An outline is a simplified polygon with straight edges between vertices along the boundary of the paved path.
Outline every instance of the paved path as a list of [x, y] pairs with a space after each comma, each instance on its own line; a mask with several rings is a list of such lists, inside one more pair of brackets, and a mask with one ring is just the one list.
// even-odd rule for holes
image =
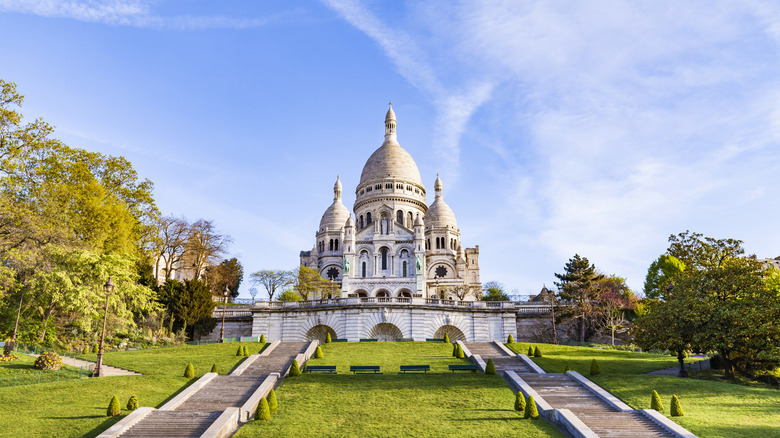
[[465, 343], [473, 354], [479, 354], [486, 362], [488, 358], [492, 358], [498, 372], [513, 370], [545, 400], [553, 409], [568, 409], [596, 434], [600, 437], [670, 437], [674, 436], [642, 415], [639, 411], [620, 412], [571, 377], [565, 374], [537, 374], [517, 357], [509, 355], [492, 343]]
[[[687, 364], [686, 363], [686, 368], [689, 373], [693, 371], [700, 371], [710, 369], [710, 361], [705, 359], [699, 361]], [[679, 365], [674, 367], [666, 368], [658, 370], [651, 371], [644, 374], [651, 375], [657, 375], [672, 376], [676, 377], [679, 376]]]
[[[75, 367], [78, 367], [93, 370], [96, 364], [97, 363], [83, 360], [67, 356], [61, 356], [63, 364]], [[113, 376], [142, 375], [139, 373], [119, 368], [109, 366], [102, 364], [103, 377]], [[40, 355], [34, 354], [28, 354], [31, 356], [36, 358]]]

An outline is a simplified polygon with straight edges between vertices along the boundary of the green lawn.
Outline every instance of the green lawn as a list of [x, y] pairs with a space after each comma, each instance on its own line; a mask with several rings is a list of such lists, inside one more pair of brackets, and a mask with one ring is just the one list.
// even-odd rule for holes
[[[447, 365], [467, 362], [451, 357], [452, 346], [444, 343], [403, 342], [399, 343], [334, 343], [323, 346], [325, 357], [309, 361], [310, 365], [336, 365], [339, 375], [305, 374], [297, 378], [285, 378], [277, 391], [280, 409], [269, 422], [249, 422], [239, 430], [235, 437], [266, 436], [380, 436], [386, 437], [429, 436], [520, 436], [529, 437], [564, 436], [545, 420], [522, 420], [521, 415], [513, 410], [514, 393], [500, 376], [466, 372], [450, 373]], [[354, 375], [349, 372], [349, 365], [381, 365], [384, 375]], [[431, 373], [417, 375], [398, 375], [398, 368], [402, 365], [431, 364]]]
[[[263, 344], [251, 343], [229, 343], [195, 346], [188, 346], [121, 352], [109, 352], [105, 354], [104, 363], [144, 373], [140, 376], [123, 376], [94, 379], [71, 380], [33, 385], [10, 387], [0, 387], [0, 437], [94, 437], [122, 417], [105, 418], [105, 411], [112, 396], [117, 394], [123, 407], [131, 395], [137, 395], [140, 405], [157, 407], [192, 382], [182, 376], [188, 361], [193, 363], [197, 378], [210, 371], [212, 364], [216, 363], [221, 373], [228, 373], [244, 358], [234, 356], [238, 345], [248, 345], [251, 354], [259, 351]], [[0, 364], [0, 374], [10, 366], [19, 366], [19, 361]], [[21, 358], [31, 367], [32, 362]], [[122, 415], [129, 413], [123, 410]]]
[[[775, 389], [759, 388], [708, 380], [682, 379], [675, 377], [643, 375], [648, 371], [676, 366], [676, 358], [656, 354], [638, 353], [583, 347], [557, 346], [546, 344], [537, 344], [543, 354], [543, 358], [532, 358], [535, 362], [548, 372], [562, 372], [567, 364], [574, 370], [589, 378], [636, 409], [649, 409], [652, 390], [658, 391], [665, 406], [665, 413], [668, 417], [671, 398], [674, 393], [680, 398], [685, 413], [685, 417], [674, 417], [673, 420], [697, 435], [703, 437], [780, 437], [780, 391]], [[590, 364], [595, 357], [602, 372], [597, 376], [589, 376]], [[505, 344], [516, 352], [527, 353], [529, 344]]]

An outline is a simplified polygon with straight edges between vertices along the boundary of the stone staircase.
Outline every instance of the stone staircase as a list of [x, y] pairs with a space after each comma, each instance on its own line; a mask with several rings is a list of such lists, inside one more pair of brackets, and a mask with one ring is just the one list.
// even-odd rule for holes
[[217, 376], [173, 410], [155, 410], [120, 435], [123, 438], [128, 437], [137, 438], [200, 437], [217, 418], [228, 408], [242, 406], [258, 388], [269, 374], [278, 373], [283, 375], [297, 355], [304, 352], [308, 344], [301, 342], [282, 342], [267, 356], [258, 357], [239, 375]]
[[532, 388], [554, 409], [568, 409], [596, 434], [600, 437], [620, 438], [647, 437], [674, 437], [675, 435], [667, 431], [637, 411], [621, 412], [606, 402], [567, 374], [537, 374], [518, 358], [509, 355], [492, 343], [466, 343], [467, 348], [474, 354], [480, 355], [486, 362], [489, 357], [493, 359], [497, 372], [512, 370]]

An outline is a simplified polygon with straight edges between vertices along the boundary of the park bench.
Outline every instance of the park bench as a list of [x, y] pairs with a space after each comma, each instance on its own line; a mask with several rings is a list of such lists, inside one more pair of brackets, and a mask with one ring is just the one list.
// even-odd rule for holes
[[442, 338], [427, 338], [426, 341], [429, 342], [442, 342], [445, 340]]
[[377, 342], [378, 340], [378, 339], [362, 338], [364, 339], [359, 339], [360, 342]]
[[479, 366], [475, 364], [472, 364], [468, 365], [449, 365], [449, 370], [453, 372], [456, 371], [470, 371], [475, 372], [480, 370]]
[[331, 342], [348, 342], [348, 339], [344, 338], [334, 338], [336, 339], [332, 339]]
[[400, 372], [397, 374], [415, 373], [419, 374], [420, 373], [427, 373], [430, 369], [430, 365], [400, 365]]
[[307, 365], [305, 371], [310, 373], [315, 372], [321, 372], [336, 373], [336, 366], [321, 366]]
[[350, 366], [350, 371], [354, 373], [355, 374], [366, 374], [370, 373], [377, 374], [382, 374], [380, 371], [380, 366]]
[[397, 337], [396, 342], [411, 342], [415, 340], [411, 338], [410, 338], [398, 338]]

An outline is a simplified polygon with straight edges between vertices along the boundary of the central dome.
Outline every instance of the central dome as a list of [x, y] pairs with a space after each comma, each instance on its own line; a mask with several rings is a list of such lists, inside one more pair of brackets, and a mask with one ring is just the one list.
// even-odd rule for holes
[[387, 113], [385, 121], [386, 130], [384, 143], [369, 157], [362, 171], [359, 186], [382, 180], [394, 179], [414, 183], [422, 187], [422, 182], [418, 168], [411, 155], [398, 144], [395, 131], [396, 125], [395, 114], [391, 106]]

